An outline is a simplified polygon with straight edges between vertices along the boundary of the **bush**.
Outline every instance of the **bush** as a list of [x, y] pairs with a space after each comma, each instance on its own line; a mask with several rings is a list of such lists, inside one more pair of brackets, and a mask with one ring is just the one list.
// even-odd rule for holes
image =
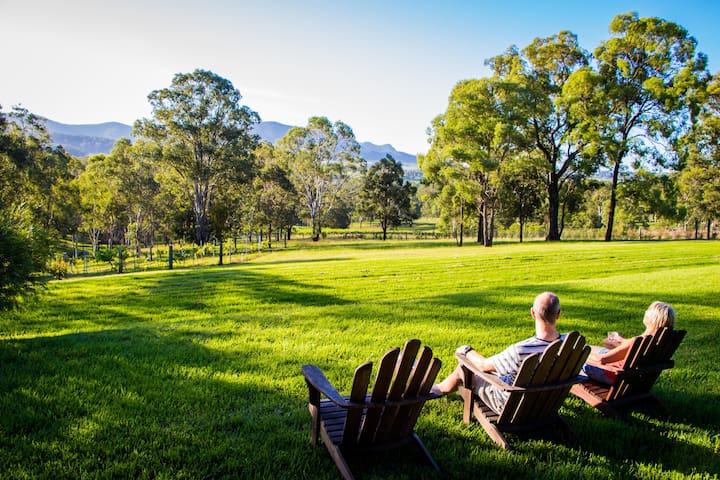
[[34, 285], [40, 282], [40, 273], [44, 267], [50, 251], [48, 239], [44, 231], [27, 226], [3, 214], [0, 218], [0, 309], [7, 309], [16, 306], [21, 297], [34, 291]]
[[66, 277], [68, 273], [69, 267], [69, 263], [61, 259], [52, 259], [47, 263], [46, 267], [46, 271], [52, 275], [56, 279], [60, 280]]

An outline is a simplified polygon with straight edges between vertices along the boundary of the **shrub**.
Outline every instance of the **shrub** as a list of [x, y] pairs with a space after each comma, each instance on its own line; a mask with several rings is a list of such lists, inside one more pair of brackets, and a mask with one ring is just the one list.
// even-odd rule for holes
[[66, 277], [68, 273], [69, 267], [69, 263], [61, 259], [56, 259], [49, 260], [46, 266], [46, 271], [52, 275], [56, 279], [60, 280]]
[[34, 285], [41, 281], [39, 274], [43, 269], [50, 250], [48, 238], [43, 230], [29, 227], [23, 222], [19, 222], [0, 212], [0, 309], [6, 309], [14, 307], [23, 295], [33, 293]]

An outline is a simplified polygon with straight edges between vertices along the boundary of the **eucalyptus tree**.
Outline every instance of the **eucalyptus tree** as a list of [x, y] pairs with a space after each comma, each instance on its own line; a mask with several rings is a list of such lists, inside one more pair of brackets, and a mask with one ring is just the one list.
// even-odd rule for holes
[[[443, 171], [467, 183], [459, 190], [473, 196], [472, 203], [477, 207], [478, 231], [478, 242], [491, 247], [493, 239], [495, 210], [498, 189], [501, 183], [502, 165], [511, 155], [524, 147], [524, 141], [518, 127], [520, 107], [514, 103], [518, 98], [514, 93], [514, 87], [496, 78], [485, 79], [465, 80], [456, 84], [449, 98], [448, 107], [436, 134], [440, 154], [449, 167]], [[460, 175], [455, 175], [452, 168], [458, 166], [462, 168]]]
[[97, 154], [88, 158], [87, 166], [77, 179], [77, 183], [82, 211], [82, 224], [91, 242], [93, 254], [97, 254], [99, 245], [103, 233], [111, 230], [111, 216], [110, 211], [112, 207], [113, 197], [120, 188], [120, 179], [111, 173], [106, 154]]
[[298, 217], [299, 199], [294, 186], [290, 180], [290, 176], [271, 143], [263, 142], [258, 148], [256, 154], [259, 170], [253, 182], [253, 187], [255, 202], [256, 219], [258, 223], [267, 227], [268, 243], [272, 249], [272, 236], [274, 232], [279, 233], [283, 231], [288, 232]]
[[708, 84], [706, 90], [704, 106], [692, 128], [680, 142], [680, 151], [684, 165], [678, 180], [684, 204], [691, 219], [695, 224], [695, 237], [698, 237], [699, 222], [706, 222], [706, 238], [711, 238], [711, 229], [713, 220], [720, 219], [720, 73], [716, 73]]
[[153, 118], [136, 121], [134, 128], [135, 135], [155, 140], [162, 145], [164, 162], [176, 172], [183, 181], [192, 201], [192, 207], [195, 218], [195, 238], [201, 244], [209, 240], [208, 215], [218, 189], [223, 182], [248, 182], [252, 169], [252, 153], [258, 142], [258, 138], [250, 129], [261, 120], [255, 111], [239, 104], [242, 96], [229, 80], [225, 79], [210, 71], [198, 69], [191, 73], [176, 74], [170, 87], [151, 92], [148, 97], [153, 111]]
[[596, 126], [600, 152], [612, 173], [611, 193], [606, 226], [605, 241], [611, 241], [617, 204], [616, 189], [621, 178], [620, 173], [624, 161], [634, 154], [650, 158], [653, 148], [656, 161], [662, 164], [666, 154], [665, 148], [654, 149], [655, 141], [681, 131], [681, 113], [691, 120], [699, 106], [692, 104], [691, 96], [707, 75], [705, 55], [696, 52], [696, 40], [680, 25], [658, 18], [639, 18], [635, 12], [617, 15], [610, 24], [611, 38], [601, 43], [595, 51], [601, 83], [600, 101], [604, 106], [590, 121]]
[[446, 118], [445, 113], [434, 118], [428, 133], [431, 146], [426, 155], [418, 155], [418, 164], [425, 177], [424, 183], [438, 187], [434, 189], [426, 189], [425, 193], [433, 196], [424, 200], [430, 200], [438, 210], [440, 215], [439, 227], [455, 235], [457, 246], [463, 246], [465, 225], [467, 218], [467, 207], [473, 207], [476, 199], [480, 197], [477, 183], [471, 180], [469, 173], [469, 164], [454, 159], [446, 156], [448, 150], [445, 132]]
[[277, 147], [280, 153], [285, 155], [290, 179], [303, 201], [304, 207], [310, 219], [313, 241], [319, 241], [325, 217], [333, 207], [343, 186], [351, 175], [361, 173], [366, 165], [360, 154], [360, 147], [351, 128], [340, 120], [332, 124], [326, 117], [313, 117], [308, 120], [307, 126], [291, 128], [278, 142]]
[[[565, 183], [577, 181], [595, 170], [597, 161], [589, 152], [589, 143], [578, 134], [581, 122], [571, 110], [572, 103], [567, 100], [565, 86], [573, 75], [586, 75], [590, 59], [589, 53], [579, 46], [576, 35], [566, 30], [543, 39], [537, 38], [521, 52], [513, 46], [503, 54], [486, 61], [494, 70], [495, 77], [514, 87], [511, 93], [516, 96], [513, 103], [518, 125], [525, 138], [542, 155], [544, 167], [543, 179], [547, 195], [548, 240], [560, 240], [562, 231], [560, 220]], [[573, 95], [577, 97], [578, 92], [574, 90]]]
[[669, 174], [653, 172], [641, 168], [624, 178], [618, 189], [619, 205], [629, 227], [638, 228], [648, 228], [652, 222], [662, 219], [673, 221], [679, 220], [678, 199], [678, 185]]
[[519, 225], [519, 241], [523, 243], [525, 223], [534, 217], [542, 204], [543, 195], [541, 178], [542, 174], [542, 165], [533, 155], [517, 155], [505, 162], [503, 169], [503, 178], [498, 193], [502, 215], [507, 218], [516, 219]]
[[124, 224], [116, 225], [115, 229], [127, 230], [130, 240], [134, 242], [137, 254], [140, 254], [141, 242], [144, 238], [148, 244], [153, 242], [151, 238], [154, 234], [155, 219], [153, 218], [157, 211], [157, 196], [160, 190], [160, 183], [155, 179], [161, 154], [159, 144], [141, 139], [134, 144], [127, 138], [122, 138], [116, 141], [108, 157], [109, 166], [112, 176], [121, 180], [114, 194], [113, 204], [118, 212], [115, 217], [123, 220]]
[[363, 187], [360, 195], [361, 209], [367, 215], [379, 221], [383, 234], [383, 240], [387, 240], [387, 228], [399, 226], [404, 222], [413, 220], [412, 205], [411, 201], [416, 192], [416, 188], [404, 179], [404, 172], [401, 164], [388, 154], [370, 167], [364, 178]]

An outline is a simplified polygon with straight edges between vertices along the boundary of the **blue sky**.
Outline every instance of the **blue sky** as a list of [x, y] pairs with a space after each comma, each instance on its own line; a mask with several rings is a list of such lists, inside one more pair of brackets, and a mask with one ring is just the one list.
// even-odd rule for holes
[[117, 121], [130, 124], [136, 119], [149, 116], [148, 92], [169, 86], [175, 73], [207, 68], [230, 80], [243, 96], [243, 103], [259, 113], [262, 119], [303, 126], [311, 116], [321, 115], [350, 124], [359, 140], [393, 144], [397, 149], [414, 154], [427, 151], [426, 130], [434, 117], [446, 109], [449, 92], [457, 81], [489, 75], [483, 60], [503, 52], [511, 44], [523, 48], [536, 37], [545, 37], [566, 29], [576, 33], [582, 46], [591, 51], [608, 36], [608, 25], [615, 14], [634, 10], [642, 16], [657, 16], [681, 24], [698, 40], [698, 49], [709, 55], [712, 73], [720, 67], [720, 2], [690, 0], [678, 1], [582, 0], [416, 1], [273, 0], [237, 1], [137, 0], [111, 1], [97, 0], [0, 0], [1, 39], [0, 103], [5, 111], [18, 103], [36, 113], [61, 122], [77, 124]]

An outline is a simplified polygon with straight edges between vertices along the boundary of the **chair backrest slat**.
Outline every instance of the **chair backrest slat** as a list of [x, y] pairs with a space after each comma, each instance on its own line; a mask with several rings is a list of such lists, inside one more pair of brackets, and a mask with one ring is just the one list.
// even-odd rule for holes
[[[420, 345], [420, 340], [413, 339], [406, 342], [395, 369], [395, 377], [389, 392], [387, 396], [387, 400], [394, 401], [401, 400], [408, 386], [408, 380], [412, 372], [415, 361]], [[385, 441], [394, 436], [396, 432], [393, 429], [400, 407], [396, 406], [391, 406], [384, 409], [375, 436], [376, 441]]]
[[[359, 366], [355, 372], [351, 389], [350, 400], [353, 402], [361, 403], [365, 402], [366, 397], [371, 375], [372, 366], [372, 362], [368, 362]], [[358, 436], [364, 410], [362, 407], [349, 408], [346, 418], [344, 427], [342, 444], [355, 444], [358, 440]]]
[[[433, 358], [424, 372], [418, 372], [418, 376], [423, 376], [417, 395], [425, 395], [429, 393], [441, 368], [442, 362], [437, 358]], [[401, 423], [397, 425], [397, 431], [401, 437], [411, 434], [413, 430], [425, 401], [419, 401], [408, 408], [406, 417], [403, 424]], [[432, 350], [428, 347], [426, 347], [430, 357], [432, 357]]]
[[[535, 353], [525, 358], [515, 378], [513, 386], [525, 386], [530, 384], [535, 374], [535, 371], [538, 366], [540, 358], [540, 353]], [[511, 423], [516, 414], [519, 405], [525, 396], [520, 393], [510, 393], [500, 414], [498, 423]]]
[[[400, 352], [398, 347], [387, 352], [381, 360], [377, 375], [371, 396], [370, 395], [371, 402], [378, 404], [384, 402], [388, 391], [392, 381], [395, 368]], [[384, 407], [380, 406], [368, 408], [362, 425], [358, 441], [361, 444], [368, 444], [374, 442], [376, 429], [381, 419]]]

